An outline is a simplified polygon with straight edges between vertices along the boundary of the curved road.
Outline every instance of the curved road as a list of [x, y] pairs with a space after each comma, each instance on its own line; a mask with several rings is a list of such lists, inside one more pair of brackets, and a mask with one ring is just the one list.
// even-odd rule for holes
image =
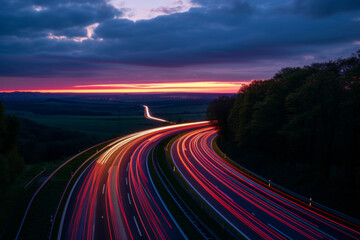
[[212, 144], [218, 132], [213, 126], [186, 132], [170, 146], [171, 155], [177, 169], [190, 187], [194, 189], [197, 195], [213, 209], [221, 220], [226, 222], [230, 229], [239, 236], [248, 239], [360, 239], [360, 226], [355, 223], [345, 220], [316, 208], [308, 206], [304, 203], [285, 193], [271, 187], [234, 167], [217, 155], [214, 151]]
[[112, 142], [107, 150], [86, 169], [75, 184], [68, 198], [61, 222], [57, 239], [188, 239], [163, 202], [152, 182], [148, 168], [148, 157], [152, 149], [164, 139], [180, 133], [184, 133], [171, 145], [170, 152], [176, 167], [189, 186], [193, 188], [197, 194], [218, 216], [234, 234], [242, 238], [255, 239], [358, 239], [360, 235], [358, 224], [323, 211], [314, 207], [310, 207], [305, 203], [260, 181], [238, 169], [225, 161], [215, 153], [212, 144], [218, 132], [207, 121], [181, 124], [157, 128], [131, 134]]
[[58, 239], [177, 239], [186, 237], [159, 197], [150, 179], [147, 163], [148, 154], [162, 139], [191, 129], [208, 126], [208, 121], [182, 124], [152, 129], [128, 135], [118, 140], [84, 171], [82, 175], [74, 186], [70, 195], [62, 217]]

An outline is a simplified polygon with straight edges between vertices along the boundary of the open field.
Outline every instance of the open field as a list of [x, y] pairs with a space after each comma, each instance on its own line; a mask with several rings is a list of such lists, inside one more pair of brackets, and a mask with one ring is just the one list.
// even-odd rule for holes
[[163, 94], [153, 95], [77, 95], [35, 94], [14, 94], [0, 94], [0, 98], [4, 103], [7, 109], [7, 113], [31, 120], [46, 125], [84, 133], [95, 136], [101, 139], [106, 139], [113, 136], [117, 136], [161, 125], [161, 123], [144, 118], [142, 103], [149, 106], [153, 115], [175, 122], [179, 121], [189, 121], [202, 120], [206, 118], [206, 109], [210, 101], [217, 95], [211, 94], [183, 94], [167, 95]]
[[105, 139], [114, 136], [123, 135], [129, 132], [133, 132], [137, 130], [158, 126], [159, 124], [156, 122], [152, 122], [146, 119], [141, 114], [112, 116], [110, 115], [96, 116], [86, 115], [88, 116], [66, 115], [48, 115], [36, 114], [30, 113], [26, 111], [15, 111], [9, 110], [8, 113], [40, 123], [49, 126], [61, 128], [73, 131], [81, 132], [87, 134], [96, 136], [100, 138]]

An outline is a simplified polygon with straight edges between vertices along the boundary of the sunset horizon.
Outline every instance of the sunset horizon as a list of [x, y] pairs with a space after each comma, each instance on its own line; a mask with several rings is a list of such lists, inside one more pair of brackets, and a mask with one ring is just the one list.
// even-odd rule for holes
[[64, 88], [56, 89], [58, 88], [48, 89], [16, 89], [4, 90], [0, 89], [0, 93], [23, 92], [55, 93], [215, 93], [234, 94], [238, 92], [241, 87], [245, 85], [250, 84], [252, 80], [251, 81], [227, 82], [222, 81], [220, 82], [211, 81], [191, 82], [172, 82], [168, 83], [164, 82], [144, 83], [118, 84], [100, 84], [80, 85], [76, 85], [69, 88]]

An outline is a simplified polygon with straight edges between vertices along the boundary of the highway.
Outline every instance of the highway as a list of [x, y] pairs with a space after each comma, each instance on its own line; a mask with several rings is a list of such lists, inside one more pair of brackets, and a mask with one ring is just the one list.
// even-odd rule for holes
[[181, 124], [152, 129], [128, 135], [112, 143], [110, 148], [91, 164], [83, 173], [72, 190], [63, 213], [59, 232], [57, 238], [62, 239], [180, 239], [187, 238], [158, 195], [150, 179], [150, 175], [147, 166], [147, 157], [153, 147], [165, 138], [195, 128], [209, 126], [209, 121]]
[[176, 169], [189, 187], [195, 189], [195, 195], [208, 206], [221, 221], [225, 222], [226, 226], [240, 237], [247, 239], [360, 239], [360, 225], [314, 207], [295, 198], [286, 193], [274, 188], [231, 165], [215, 153], [212, 144], [218, 132], [213, 126], [186, 132], [172, 144], [170, 150]]
[[[213, 148], [213, 143], [218, 131], [207, 121], [167, 126], [151, 129], [127, 135], [110, 143], [107, 150], [90, 164], [78, 179], [67, 198], [66, 205], [62, 215], [57, 239], [184, 239], [188, 238], [171, 213], [158, 193], [150, 175], [148, 164], [148, 157], [152, 150], [163, 140], [170, 137], [177, 137], [169, 149], [175, 168], [186, 183], [187, 187], [193, 189], [194, 196], [202, 201], [213, 214], [219, 220], [236, 236], [247, 239], [360, 239], [360, 228], [358, 223], [330, 213], [292, 196], [285, 191], [281, 191], [245, 172], [240, 170], [217, 155]], [[148, 107], [144, 105], [145, 110], [144, 115], [149, 119], [161, 121], [169, 121], [151, 116]]]

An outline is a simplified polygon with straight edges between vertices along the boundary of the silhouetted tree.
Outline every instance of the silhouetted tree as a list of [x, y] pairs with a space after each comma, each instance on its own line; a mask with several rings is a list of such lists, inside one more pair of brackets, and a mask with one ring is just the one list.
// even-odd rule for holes
[[230, 111], [233, 106], [235, 98], [236, 97], [221, 96], [211, 102], [207, 109], [207, 116], [209, 120], [217, 120], [218, 122], [218, 126], [220, 126], [219, 130], [219, 134], [226, 138], [228, 137], [228, 128], [227, 119]]
[[355, 184], [356, 170], [360, 165], [360, 51], [359, 51], [349, 58], [321, 63], [315, 63], [309, 66], [293, 68], [285, 68], [279, 71], [272, 79], [263, 81], [254, 81], [247, 85], [242, 87], [234, 98], [226, 97], [215, 99], [208, 108], [208, 119], [217, 120], [220, 130], [220, 137], [233, 139], [240, 149], [254, 149], [270, 156], [290, 162], [295, 166], [299, 162], [320, 166], [325, 177], [330, 177], [331, 168], [338, 166], [346, 167], [349, 178]]
[[23, 159], [20, 155], [18, 149], [16, 138], [17, 138], [18, 127], [18, 123], [15, 117], [11, 116], [5, 115], [5, 108], [0, 100], [0, 186], [10, 182], [15, 176], [15, 175], [21, 171], [24, 165]]

